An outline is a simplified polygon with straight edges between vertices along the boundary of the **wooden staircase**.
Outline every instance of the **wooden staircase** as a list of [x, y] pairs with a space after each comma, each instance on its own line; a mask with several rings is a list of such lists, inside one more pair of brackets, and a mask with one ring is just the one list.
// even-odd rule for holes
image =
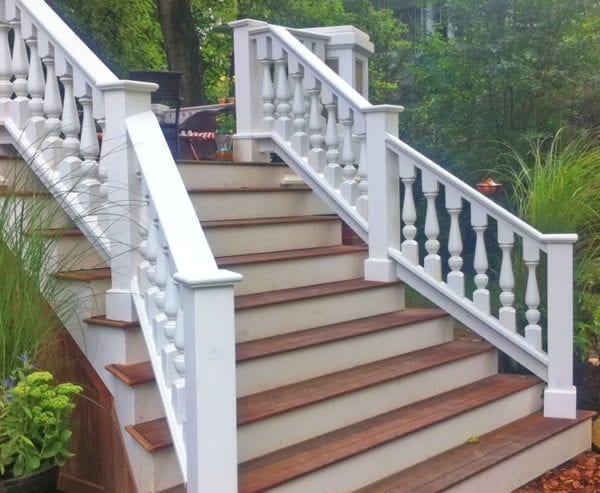
[[[342, 245], [342, 223], [305, 186], [281, 186], [289, 169], [283, 165], [258, 163], [183, 163], [178, 164], [219, 266], [245, 275], [236, 289], [239, 491], [245, 493], [264, 491], [318, 493], [444, 491], [509, 491], [589, 447], [591, 413], [580, 413], [576, 420], [544, 419], [541, 414], [543, 383], [534, 376], [497, 374], [497, 350], [482, 340], [454, 340], [452, 320], [438, 308], [406, 307], [403, 284], [364, 281], [362, 264], [368, 253], [364, 245]], [[124, 402], [121, 417], [127, 438], [132, 466], [143, 470], [139, 491], [184, 491], [153, 373], [137, 324], [103, 318], [102, 294], [108, 286], [109, 270], [89, 262], [83, 266], [72, 264], [58, 275], [90, 298], [85, 314], [86, 329], [82, 345], [118, 401]], [[61, 242], [73, 242], [80, 234], [67, 227], [48, 231]], [[110, 340], [122, 340], [125, 351], [111, 355]]]

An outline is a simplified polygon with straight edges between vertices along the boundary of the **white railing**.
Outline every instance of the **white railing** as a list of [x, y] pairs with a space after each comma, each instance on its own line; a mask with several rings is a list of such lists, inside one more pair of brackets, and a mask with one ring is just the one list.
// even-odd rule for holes
[[[0, 0], [0, 121], [5, 129], [3, 141], [14, 143], [26, 161], [111, 266], [112, 286], [106, 296], [106, 317], [116, 320], [140, 320], [188, 491], [237, 491], [237, 480], [233, 285], [241, 276], [218, 269], [159, 126], [150, 108], [150, 93], [158, 87], [153, 84], [120, 80], [79, 40], [43, 0]], [[130, 423], [129, 409], [116, 402], [119, 418]], [[126, 354], [120, 347], [122, 338], [115, 338], [114, 354]], [[143, 484], [146, 472], [140, 467], [133, 475]], [[95, 369], [111, 384], [102, 365]], [[10, 45], [9, 32], [15, 37]]]
[[[285, 28], [251, 20], [233, 22], [236, 64], [237, 157], [242, 160], [266, 160], [266, 153], [276, 151], [369, 245], [369, 258], [365, 264], [366, 277], [371, 280], [392, 281], [399, 277], [547, 382], [544, 410], [546, 416], [574, 418], [575, 414], [575, 389], [572, 384], [572, 249], [577, 235], [544, 235], [491, 201], [398, 139], [398, 117], [401, 107], [373, 106], [322, 62], [323, 57], [313, 53], [318, 45], [298, 39]], [[521, 293], [515, 280], [515, 272], [525, 272], [526, 279]], [[498, 276], [490, 275], [490, 262], [497, 257]], [[465, 256], [463, 242], [473, 246]], [[547, 323], [542, 327], [544, 307]], [[440, 219], [447, 226], [441, 231]]]

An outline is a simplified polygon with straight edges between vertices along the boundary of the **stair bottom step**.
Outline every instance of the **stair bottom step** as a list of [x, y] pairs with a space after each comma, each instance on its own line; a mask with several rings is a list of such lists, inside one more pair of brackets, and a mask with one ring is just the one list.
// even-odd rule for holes
[[407, 492], [432, 493], [442, 491], [490, 491], [507, 492], [523, 484], [549, 469], [571, 458], [589, 447], [591, 412], [579, 412], [575, 420], [544, 418], [542, 413], [535, 413], [518, 420], [480, 437], [475, 437], [462, 445], [403, 471], [358, 490], [354, 493], [394, 493]]

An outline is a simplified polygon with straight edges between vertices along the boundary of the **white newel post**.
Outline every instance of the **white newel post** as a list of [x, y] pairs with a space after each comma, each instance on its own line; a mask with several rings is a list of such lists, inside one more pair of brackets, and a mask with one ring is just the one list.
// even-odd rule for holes
[[563, 235], [564, 241], [549, 242], [547, 247], [548, 283], [547, 293], [548, 343], [547, 349], [548, 361], [548, 380], [544, 395], [544, 416], [548, 417], [573, 419], [576, 415], [576, 389], [573, 385], [573, 244], [577, 240], [577, 235]]
[[369, 257], [365, 262], [365, 278], [369, 280], [389, 282], [397, 279], [394, 261], [388, 255], [388, 248], [400, 249], [400, 208], [399, 175], [398, 161], [387, 148], [386, 136], [388, 133], [394, 136], [398, 136], [398, 114], [404, 109], [399, 106], [381, 105], [371, 107], [365, 111], [366, 125], [366, 145], [368, 188], [369, 246]]
[[120, 81], [102, 85], [98, 88], [104, 93], [106, 114], [101, 155], [101, 164], [106, 171], [107, 179], [103, 186], [107, 188], [106, 202], [99, 213], [104, 216], [102, 223], [107, 225], [106, 236], [110, 239], [111, 249], [110, 263], [112, 278], [112, 288], [106, 293], [106, 314], [109, 319], [131, 321], [137, 318], [131, 294], [131, 280], [136, 273], [139, 254], [135, 246], [139, 244], [139, 231], [134, 219], [143, 199], [138, 178], [135, 153], [127, 137], [125, 122], [127, 117], [150, 110], [150, 93], [156, 90], [157, 84], [126, 81]]
[[262, 88], [264, 68], [264, 63], [261, 65], [256, 53], [256, 43], [250, 39], [250, 30], [258, 27], [267, 26], [266, 22], [250, 20], [240, 20], [228, 24], [233, 28], [234, 34], [235, 85], [236, 103], [236, 134], [234, 138], [234, 155], [236, 161], [249, 161], [268, 162], [270, 158], [269, 154], [260, 152], [258, 144], [252, 137], [252, 133], [260, 131], [263, 109]]
[[180, 285], [185, 344], [184, 352], [186, 364], [186, 404], [184, 430], [187, 454], [187, 491], [198, 493], [237, 493], [237, 446], [234, 299], [233, 284], [241, 279], [240, 275], [226, 271], [217, 271], [212, 278], [199, 280], [175, 274], [175, 278]]

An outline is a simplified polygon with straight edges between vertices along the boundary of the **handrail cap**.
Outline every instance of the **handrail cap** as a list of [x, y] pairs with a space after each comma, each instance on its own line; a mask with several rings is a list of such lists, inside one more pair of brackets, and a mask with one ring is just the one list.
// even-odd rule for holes
[[216, 286], [233, 285], [231, 284], [239, 282], [243, 279], [243, 275], [227, 270], [220, 269], [203, 275], [198, 275], [176, 272], [173, 277], [178, 282], [190, 288], [198, 288]]

